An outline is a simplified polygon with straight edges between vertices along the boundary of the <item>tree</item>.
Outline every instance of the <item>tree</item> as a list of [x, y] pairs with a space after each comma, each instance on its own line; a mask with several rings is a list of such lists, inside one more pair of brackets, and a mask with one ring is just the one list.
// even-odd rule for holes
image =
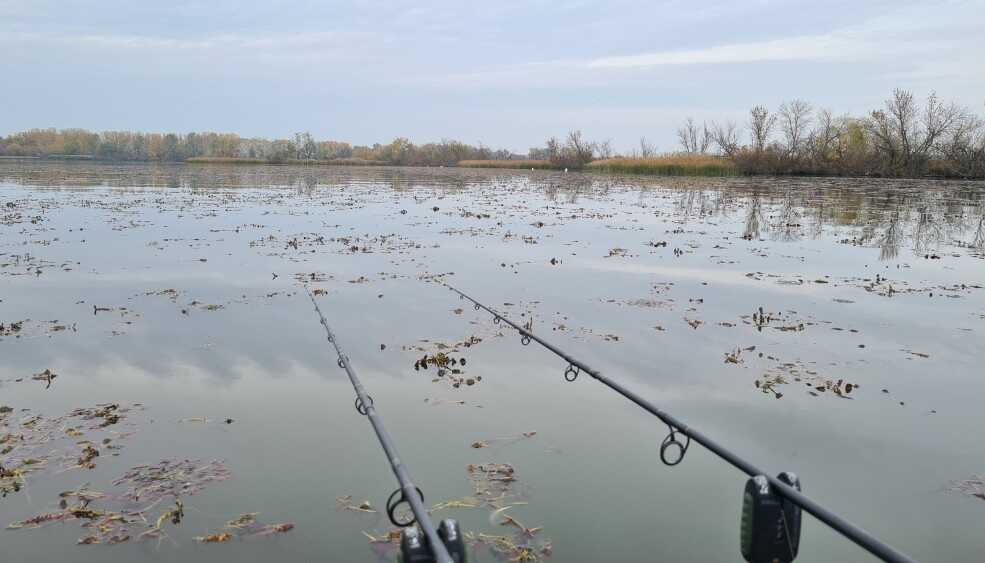
[[817, 124], [808, 135], [805, 145], [805, 149], [811, 159], [815, 164], [824, 163], [831, 159], [835, 148], [835, 144], [840, 136], [840, 129], [835, 120], [831, 111], [827, 109], [822, 109], [817, 114]]
[[599, 144], [585, 140], [580, 130], [570, 131], [563, 145], [557, 138], [553, 137], [546, 142], [546, 151], [551, 162], [555, 166], [561, 168], [581, 168], [593, 160], [599, 149]]
[[867, 125], [870, 133], [874, 138], [876, 150], [889, 171], [897, 173], [915, 173], [924, 169], [935, 152], [941, 152], [940, 143], [949, 135], [960, 129], [971, 116], [965, 109], [954, 103], [942, 104], [934, 93], [930, 94], [922, 111], [918, 107], [911, 92], [897, 88], [885, 103], [885, 109], [871, 112]]
[[294, 138], [295, 158], [299, 160], [312, 160], [317, 156], [318, 148], [310, 132], [305, 132], [303, 133], [295, 133]]
[[597, 144], [586, 141], [582, 138], [582, 132], [579, 130], [569, 132], [565, 147], [565, 151], [574, 167], [579, 168], [592, 161], [596, 150]]
[[597, 143], [596, 148], [597, 155], [599, 159], [608, 159], [612, 157], [613, 151], [610, 140], [608, 140]]
[[779, 109], [780, 128], [784, 136], [788, 156], [799, 157], [803, 151], [808, 129], [812, 120], [813, 108], [808, 102], [796, 99], [789, 102], [784, 102]]
[[729, 121], [724, 124], [719, 124], [716, 122], [712, 122], [711, 131], [711, 137], [713, 141], [718, 147], [720, 152], [724, 155], [729, 157], [733, 157], [739, 152], [738, 129], [734, 122]]
[[677, 133], [678, 139], [685, 153], [696, 154], [705, 154], [712, 143], [712, 135], [706, 123], [699, 128], [691, 117], [687, 117], [685, 124], [677, 129]]
[[753, 149], [757, 152], [762, 152], [768, 145], [771, 133], [776, 123], [776, 115], [771, 113], [765, 106], [755, 106], [750, 111], [750, 118], [749, 125], [751, 134]]

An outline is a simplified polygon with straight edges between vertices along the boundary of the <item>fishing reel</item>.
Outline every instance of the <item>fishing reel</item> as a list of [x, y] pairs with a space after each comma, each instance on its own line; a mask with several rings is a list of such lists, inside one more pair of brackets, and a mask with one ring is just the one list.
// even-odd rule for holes
[[[757, 475], [747, 481], [744, 494], [740, 530], [741, 553], [748, 563], [791, 563], [798, 555], [801, 527], [801, 508], [788, 500], [778, 493], [765, 476]], [[801, 488], [798, 477], [794, 473], [784, 472], [778, 475], [777, 479], [800, 492]]]
[[[428, 543], [427, 537], [416, 525], [402, 529], [400, 547], [401, 555], [399, 560], [403, 563], [435, 563], [435, 557]], [[464, 539], [457, 521], [453, 519], [443, 519], [437, 529], [439, 537], [455, 563], [466, 563], [466, 549]]]

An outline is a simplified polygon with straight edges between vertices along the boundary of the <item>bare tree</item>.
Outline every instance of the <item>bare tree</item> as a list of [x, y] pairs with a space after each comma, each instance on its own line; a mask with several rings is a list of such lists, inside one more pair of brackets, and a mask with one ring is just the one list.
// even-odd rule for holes
[[649, 143], [645, 137], [641, 137], [639, 143], [640, 144], [639, 151], [639, 157], [644, 159], [653, 157], [657, 153], [653, 145]]
[[699, 153], [704, 154], [708, 152], [708, 150], [712, 144], [712, 135], [707, 123], [703, 122], [701, 134], [700, 141], [698, 145]]
[[547, 141], [546, 146], [552, 164], [559, 167], [569, 168], [580, 168], [594, 159], [599, 147], [598, 143], [590, 142], [584, 139], [581, 131], [576, 130], [569, 133], [563, 145], [557, 138], [552, 138]]
[[896, 88], [892, 98], [886, 101], [885, 109], [872, 112], [868, 122], [868, 128], [875, 142], [877, 152], [893, 171], [911, 172], [923, 167], [936, 150], [942, 150], [941, 143], [971, 117], [966, 110], [954, 103], [944, 104], [932, 93], [922, 111], [918, 108], [911, 92]]
[[569, 132], [564, 152], [569, 155], [575, 166], [582, 166], [593, 160], [596, 148], [596, 144], [584, 140], [580, 130]]
[[553, 161], [551, 162], [559, 161], [561, 157], [561, 145], [559, 141], [556, 137], [552, 137], [547, 140], [546, 145], [546, 152], [548, 160]]
[[613, 154], [613, 150], [611, 146], [611, 140], [605, 140], [607, 141], [600, 142], [596, 144], [596, 149], [597, 155], [599, 159], [606, 159], [611, 158]]
[[706, 153], [712, 142], [712, 135], [706, 123], [699, 128], [691, 117], [688, 117], [684, 125], [677, 129], [677, 135], [684, 152], [693, 154]]
[[896, 169], [900, 164], [902, 150], [900, 138], [896, 133], [893, 120], [887, 112], [882, 110], [876, 110], [871, 113], [867, 124], [867, 128], [873, 140], [874, 148], [881, 161], [890, 169]]
[[825, 162], [831, 158], [837, 141], [841, 134], [841, 130], [831, 111], [827, 109], [822, 109], [817, 112], [816, 124], [809, 134], [806, 141], [806, 149], [809, 153], [812, 160], [816, 163], [821, 163]]
[[768, 145], [771, 133], [776, 124], [776, 115], [771, 113], [765, 106], [755, 106], [750, 111], [750, 119], [749, 124], [753, 147], [758, 152], [763, 151]]
[[952, 132], [968, 119], [969, 115], [967, 111], [953, 102], [946, 104], [939, 101], [935, 93], [930, 93], [921, 120], [923, 128], [921, 141], [916, 148], [917, 155], [924, 157], [934, 149], [942, 137]]
[[798, 99], [781, 104], [779, 111], [780, 128], [784, 136], [787, 151], [790, 156], [799, 157], [803, 151], [808, 129], [812, 120], [813, 108], [808, 102]]
[[889, 118], [890, 130], [891, 134], [895, 133], [899, 143], [900, 152], [903, 159], [903, 164], [908, 166], [913, 150], [913, 138], [918, 135], [917, 126], [917, 110], [912, 93], [901, 89], [895, 89], [892, 98], [886, 102]]
[[729, 157], [735, 156], [739, 150], [738, 128], [734, 122], [729, 121], [724, 124], [720, 124], [716, 122], [712, 122], [710, 134], [711, 139], [717, 146], [720, 152]]
[[954, 162], [960, 167], [965, 167], [969, 162], [969, 158], [974, 161], [976, 141], [981, 136], [984, 124], [981, 119], [973, 115], [966, 115], [955, 123], [954, 127], [939, 141], [937, 149], [943, 158]]

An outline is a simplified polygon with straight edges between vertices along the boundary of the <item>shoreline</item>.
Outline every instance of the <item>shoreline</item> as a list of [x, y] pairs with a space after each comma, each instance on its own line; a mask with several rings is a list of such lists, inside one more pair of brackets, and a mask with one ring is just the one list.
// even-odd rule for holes
[[939, 176], [930, 175], [918, 176], [903, 176], [791, 173], [769, 174], [734, 172], [723, 174], [664, 170], [655, 172], [617, 169], [618, 167], [600, 165], [568, 170], [552, 166], [531, 167], [527, 165], [502, 165], [482, 166], [474, 164], [452, 166], [396, 164], [375, 161], [303, 160], [287, 160], [279, 163], [261, 159], [200, 157], [179, 161], [138, 160], [115, 160], [80, 157], [70, 158], [27, 156], [0, 156], [0, 162], [28, 162], [79, 163], [107, 165], [195, 165], [236, 166], [307, 167], [399, 168], [484, 170], [497, 171], [574, 173], [647, 178], [830, 178], [892, 180], [917, 180], [940, 181], [984, 182], [985, 177]]

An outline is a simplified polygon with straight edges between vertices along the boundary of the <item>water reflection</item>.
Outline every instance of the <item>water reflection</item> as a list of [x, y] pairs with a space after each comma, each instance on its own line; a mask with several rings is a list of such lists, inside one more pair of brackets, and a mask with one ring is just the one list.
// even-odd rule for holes
[[[158, 558], [188, 562], [252, 559], [369, 559], [364, 532], [380, 538], [388, 531], [376, 519], [330, 509], [335, 496], [382, 501], [393, 485], [361, 419], [353, 416], [351, 390], [335, 368], [307, 300], [297, 298], [296, 280], [315, 273], [327, 310], [432, 503], [464, 498], [472, 492], [467, 465], [511, 462], [531, 496], [510, 513], [552, 540], [558, 561], [735, 560], [740, 477], [708, 456], [691, 454], [678, 470], [655, 469], [657, 430], [588, 380], [559, 387], [563, 367], [545, 354], [498, 334], [499, 329], [426, 280], [432, 273], [454, 271], [455, 284], [534, 323], [534, 328], [764, 466], [801, 472], [812, 493], [912, 553], [960, 561], [980, 552], [978, 505], [932, 493], [948, 481], [981, 471], [982, 446], [966, 425], [980, 417], [981, 380], [985, 225], [985, 185], [964, 183], [792, 178], [669, 179], [477, 170], [250, 166], [110, 165], [35, 162], [0, 164], [0, 321], [24, 319], [78, 326], [78, 330], [0, 340], [2, 405], [56, 412], [107, 401], [145, 402], [153, 420], [119, 459], [100, 460], [100, 473], [68, 472], [0, 504], [0, 518], [13, 522], [48, 509], [60, 490], [109, 481], [131, 464], [171, 456], [226, 457], [233, 475], [177, 533], [187, 545], [151, 553], [129, 546], [77, 551], [68, 526], [3, 536], [4, 561], [71, 559], [107, 563]], [[188, 548], [192, 538], [262, 506], [265, 521], [297, 521], [297, 528], [281, 542]], [[433, 372], [414, 371], [413, 360], [474, 336], [483, 340], [468, 349], [468, 370], [483, 381], [455, 387]], [[800, 561], [857, 560], [858, 552], [811, 521]], [[484, 511], [460, 509], [468, 529], [502, 534]], [[535, 431], [537, 438], [497, 448], [470, 448], [471, 443]], [[60, 375], [49, 390], [20, 379], [49, 367]], [[181, 418], [235, 418], [230, 427], [179, 425]], [[94, 316], [93, 305], [114, 309]]]

